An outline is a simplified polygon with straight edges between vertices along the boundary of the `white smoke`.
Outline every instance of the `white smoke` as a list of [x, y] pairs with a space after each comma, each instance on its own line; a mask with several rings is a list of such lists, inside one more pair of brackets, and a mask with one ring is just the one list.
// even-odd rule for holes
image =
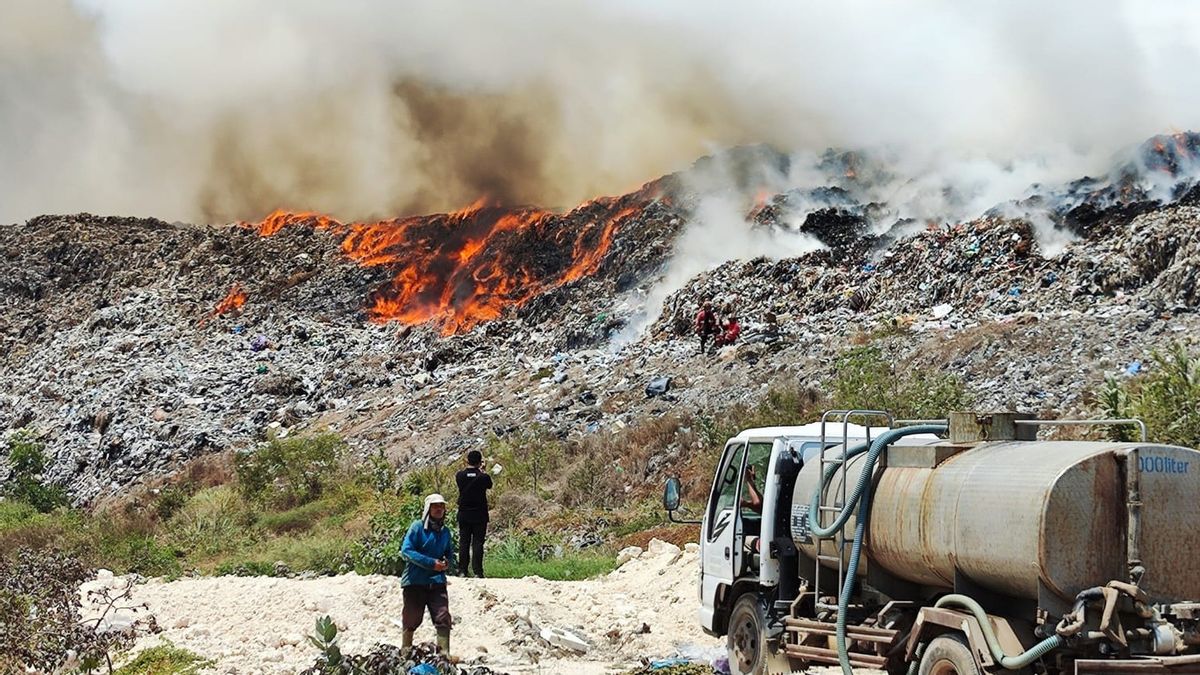
[[567, 206], [601, 193], [621, 193], [717, 147], [762, 141], [795, 153], [830, 146], [915, 148], [940, 162], [1009, 161], [1017, 156], [1047, 158], [1028, 174], [1012, 174], [1016, 184], [1104, 170], [1100, 159], [1155, 132], [1191, 126], [1200, 100], [1200, 7], [1185, 0], [1036, 2], [1025, 0], [987, 5], [941, 1], [809, 3], [600, 0], [593, 2], [439, 2], [264, 0], [6, 0], [0, 14], [0, 223], [63, 210], [139, 214], [186, 220], [255, 218], [276, 207], [320, 209], [345, 219], [458, 207], [487, 192], [505, 201]]

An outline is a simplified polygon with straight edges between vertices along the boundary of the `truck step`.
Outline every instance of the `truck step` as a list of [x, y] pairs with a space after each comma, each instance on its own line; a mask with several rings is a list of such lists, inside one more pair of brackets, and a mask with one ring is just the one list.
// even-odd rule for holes
[[[836, 650], [807, 645], [784, 645], [784, 652], [789, 656], [811, 662], [835, 665], [839, 663], [838, 654]], [[851, 666], [858, 667], [882, 669], [886, 665], [888, 658], [883, 656], [864, 654], [851, 651], [848, 655]]]
[[[858, 625], [847, 626], [846, 634], [849, 639], [890, 645], [894, 642], [898, 634], [897, 630]], [[836, 628], [835, 624], [808, 619], [791, 617], [784, 620], [786, 630], [819, 635], [836, 635]]]

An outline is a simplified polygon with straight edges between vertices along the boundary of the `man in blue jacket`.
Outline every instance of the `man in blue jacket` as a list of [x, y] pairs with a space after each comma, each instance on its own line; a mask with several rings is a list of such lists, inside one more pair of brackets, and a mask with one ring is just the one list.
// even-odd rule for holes
[[426, 607], [437, 632], [437, 642], [441, 653], [448, 655], [450, 633], [452, 622], [449, 606], [445, 572], [454, 565], [454, 549], [451, 531], [445, 524], [446, 502], [442, 495], [434, 493], [425, 498], [422, 518], [413, 522], [406, 533], [402, 545], [402, 555], [406, 563], [401, 579], [403, 597], [402, 622], [404, 648], [411, 648], [415, 631], [422, 622]]

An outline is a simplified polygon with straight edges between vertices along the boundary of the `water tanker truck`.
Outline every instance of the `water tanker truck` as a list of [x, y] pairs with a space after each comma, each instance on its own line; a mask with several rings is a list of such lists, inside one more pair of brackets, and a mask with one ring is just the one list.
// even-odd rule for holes
[[[844, 674], [873, 668], [894, 675], [1160, 673], [1200, 673], [1200, 451], [1145, 441], [1131, 442], [1037, 440], [1042, 421], [1013, 413], [954, 413], [944, 421], [896, 421], [881, 411], [831, 411], [811, 425], [746, 430], [726, 443], [700, 520], [680, 520], [680, 481], [668, 480], [663, 500], [673, 520], [700, 524], [700, 621], [706, 632], [726, 638], [731, 671], [736, 674], [791, 673], [812, 665], [840, 666]], [[1141, 425], [1135, 420], [1106, 420], [1099, 423]]]

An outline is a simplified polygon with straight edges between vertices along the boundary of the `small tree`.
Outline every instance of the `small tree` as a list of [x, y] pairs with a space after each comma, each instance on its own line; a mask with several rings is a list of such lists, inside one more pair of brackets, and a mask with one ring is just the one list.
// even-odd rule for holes
[[8, 459], [10, 467], [10, 476], [4, 493], [8, 498], [28, 503], [39, 511], [45, 513], [67, 504], [66, 492], [59, 486], [46, 484], [42, 479], [47, 463], [42, 444], [29, 432], [24, 430], [16, 433], [8, 440]]
[[345, 443], [336, 433], [325, 433], [320, 435], [282, 439], [273, 439], [255, 451], [239, 453], [235, 458], [235, 467], [240, 491], [247, 500], [285, 507], [291, 507], [307, 503], [321, 497], [327, 487], [333, 483], [341, 471], [341, 460], [345, 451]]

